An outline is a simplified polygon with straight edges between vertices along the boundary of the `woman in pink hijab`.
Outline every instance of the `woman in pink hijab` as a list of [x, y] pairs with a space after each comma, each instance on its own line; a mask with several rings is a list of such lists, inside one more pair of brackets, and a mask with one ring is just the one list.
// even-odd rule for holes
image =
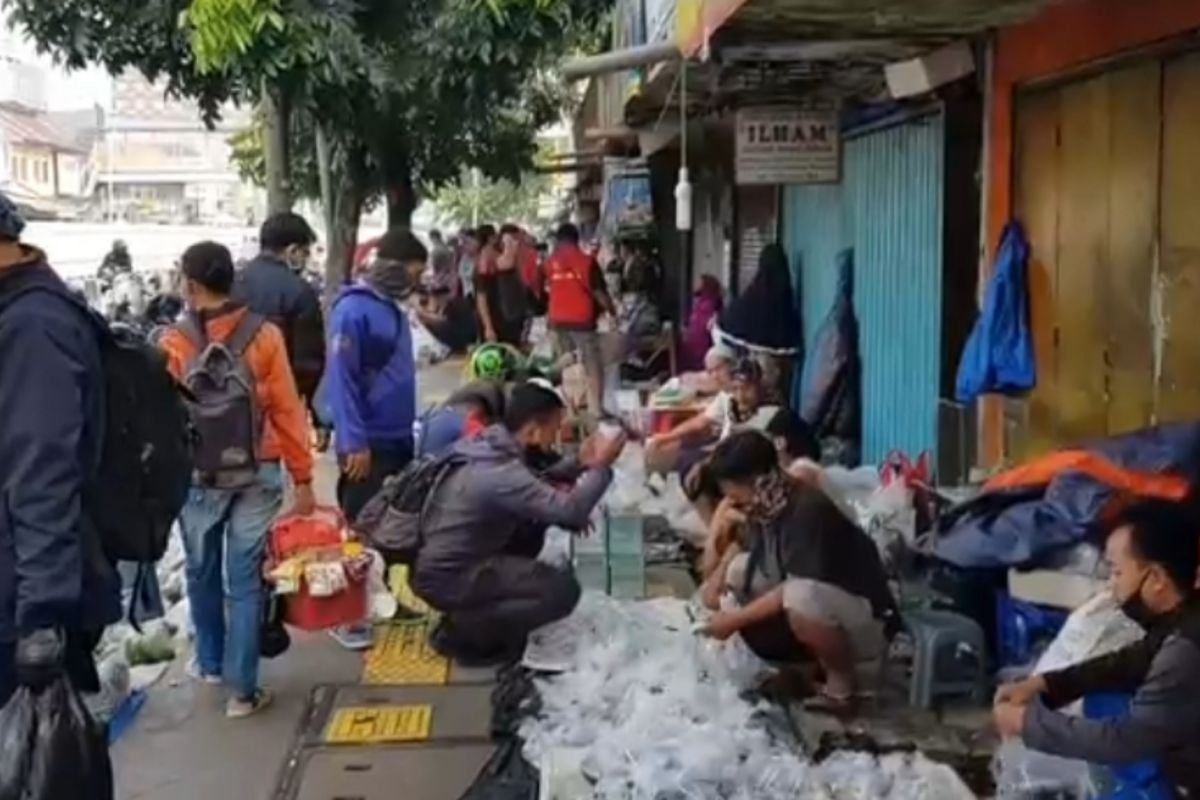
[[713, 321], [723, 309], [723, 299], [721, 285], [715, 277], [706, 274], [701, 276], [699, 286], [694, 295], [691, 309], [681, 348], [681, 369], [692, 371], [703, 369], [705, 355], [712, 345], [711, 328]]

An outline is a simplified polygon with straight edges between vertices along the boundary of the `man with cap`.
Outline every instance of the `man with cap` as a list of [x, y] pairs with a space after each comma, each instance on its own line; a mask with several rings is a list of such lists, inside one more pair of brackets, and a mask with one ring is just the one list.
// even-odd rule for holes
[[119, 582], [80, 503], [84, 489], [99, 468], [105, 401], [99, 330], [37, 249], [19, 241], [24, 224], [12, 202], [0, 193], [0, 399], [0, 566], [0, 706], [19, 684], [36, 685], [63, 671], [83, 691], [98, 691], [99, 684], [91, 652], [104, 627], [120, 618]]

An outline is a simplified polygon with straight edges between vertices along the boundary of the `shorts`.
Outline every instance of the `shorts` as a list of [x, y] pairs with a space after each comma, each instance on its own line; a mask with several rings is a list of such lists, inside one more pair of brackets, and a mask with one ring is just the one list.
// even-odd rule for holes
[[[847, 634], [855, 662], [873, 662], [883, 655], [887, 644], [882, 621], [875, 618], [869, 601], [832, 584], [805, 578], [788, 577], [783, 584], [783, 604], [785, 611], [842, 629]], [[775, 588], [758, 572], [752, 577], [747, 598], [745, 581], [749, 558], [744, 552], [730, 562], [726, 575], [726, 585], [745, 603]]]

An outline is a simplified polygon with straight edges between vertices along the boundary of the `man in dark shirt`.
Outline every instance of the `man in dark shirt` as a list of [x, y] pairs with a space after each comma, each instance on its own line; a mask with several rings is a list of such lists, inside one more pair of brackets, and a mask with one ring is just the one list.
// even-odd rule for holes
[[717, 536], [729, 521], [743, 524], [746, 534], [739, 543], [724, 548], [719, 568], [708, 579], [730, 589], [741, 603], [737, 610], [717, 612], [707, 623], [705, 633], [720, 640], [740, 632], [750, 648], [768, 660], [791, 661], [816, 660], [827, 676], [820, 701], [835, 711], [850, 709], [856, 688], [856, 674], [877, 666], [889, 639], [898, 626], [898, 614], [876, 546], [818, 487], [789, 478], [782, 470], [774, 443], [758, 431], [741, 431], [727, 438], [715, 451], [708, 465], [727, 502], [714, 523]]
[[302, 276], [303, 267], [308, 263], [316, 235], [306, 221], [298, 215], [289, 212], [274, 215], [266, 220], [260, 231], [260, 253], [239, 272], [234, 291], [235, 301], [266, 317], [278, 326], [283, 333], [289, 359], [298, 392], [310, 409], [325, 367], [325, 332], [320, 300], [316, 291]]
[[[1052, 754], [1104, 764], [1120, 764], [1158, 758], [1177, 798], [1200, 797], [1200, 600], [1196, 588], [1198, 563], [1200, 559], [1200, 522], [1186, 506], [1163, 501], [1149, 501], [1127, 508], [1113, 522], [1106, 546], [1111, 588], [1125, 614], [1147, 630], [1146, 638], [1117, 652], [999, 688], [993, 715], [1001, 735], [1022, 737], [1027, 747]], [[1095, 721], [1055, 710], [1093, 692], [1133, 693], [1126, 715]]]

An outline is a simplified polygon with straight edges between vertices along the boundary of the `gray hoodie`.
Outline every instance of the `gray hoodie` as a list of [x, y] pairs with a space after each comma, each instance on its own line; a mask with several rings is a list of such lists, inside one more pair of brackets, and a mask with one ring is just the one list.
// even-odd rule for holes
[[[431, 501], [423, 527], [424, 543], [414, 567], [414, 590], [438, 606], [450, 606], [466, 589], [474, 568], [492, 557], [502, 554], [518, 531], [531, 525], [555, 525], [570, 529], [583, 529], [612, 480], [612, 471], [608, 466], [574, 471], [574, 485], [560, 488], [535, 474], [525, 465], [522, 449], [503, 425], [489, 426], [476, 437], [459, 441], [452, 450], [465, 458], [467, 463], [446, 478]], [[557, 467], [555, 474], [570, 475], [572, 470]]]

